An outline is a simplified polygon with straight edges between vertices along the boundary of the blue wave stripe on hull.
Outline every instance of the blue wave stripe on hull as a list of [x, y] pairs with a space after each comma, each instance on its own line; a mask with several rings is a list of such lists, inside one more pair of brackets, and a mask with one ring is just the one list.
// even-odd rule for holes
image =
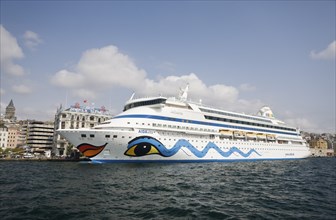
[[237, 153], [243, 157], [249, 157], [252, 153], [256, 153], [257, 155], [261, 156], [258, 152], [253, 149], [246, 153], [243, 152], [236, 147], [232, 147], [226, 152], [221, 150], [217, 145], [212, 142], [209, 142], [203, 150], [199, 150], [191, 144], [186, 140], [182, 139], [181, 139], [170, 149], [164, 148], [160, 146], [158, 147], [161, 153], [166, 156], [169, 157], [175, 155], [182, 147], [186, 148], [192, 152], [196, 157], [201, 158], [202, 158], [207, 154], [210, 149], [213, 149], [217, 151], [221, 156], [226, 157], [230, 157], [233, 153]]
[[257, 154], [258, 156], [262, 156], [256, 150], [252, 149], [245, 153], [234, 146], [232, 147], [226, 152], [220, 149], [217, 145], [212, 142], [209, 142], [203, 150], [199, 150], [195, 147], [188, 141], [184, 139], [179, 139], [176, 143], [172, 148], [168, 149], [160, 142], [153, 138], [146, 136], [142, 137], [144, 138], [138, 138], [134, 141], [130, 141], [129, 147], [139, 144], [143, 142], [147, 142], [156, 147], [161, 154], [166, 157], [170, 157], [176, 154], [182, 147], [186, 148], [198, 158], [202, 158], [207, 154], [210, 149], [214, 149], [215, 150], [223, 157], [230, 157], [233, 153], [237, 153], [243, 157], [247, 158], [248, 157], [253, 153]]

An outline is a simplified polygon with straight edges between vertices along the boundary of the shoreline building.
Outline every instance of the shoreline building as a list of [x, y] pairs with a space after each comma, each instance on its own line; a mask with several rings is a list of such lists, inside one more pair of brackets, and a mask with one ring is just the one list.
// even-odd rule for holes
[[54, 123], [52, 122], [45, 122], [33, 120], [27, 120], [22, 122], [22, 130], [20, 134], [21, 136], [26, 138], [25, 143], [28, 147], [29, 146], [33, 153], [37, 153], [44, 154], [47, 156], [50, 155], [51, 150], [52, 150], [54, 131]]
[[[109, 112], [104, 106], [97, 108], [90, 106], [82, 106], [78, 103], [75, 104], [69, 107], [71, 108], [63, 109], [62, 105], [58, 108], [55, 117], [55, 131], [59, 129], [71, 129], [86, 128], [90, 128], [95, 126], [113, 117]], [[69, 155], [73, 147], [67, 140], [55, 132], [54, 138], [53, 142], [53, 155], [58, 156], [64, 156]]]
[[20, 125], [18, 124], [17, 119], [15, 115], [15, 111], [16, 109], [14, 105], [13, 100], [11, 99], [5, 110], [5, 114], [1, 115], [0, 120], [0, 131], [1, 129], [0, 136], [0, 147], [4, 149], [8, 148], [13, 149], [22, 145], [20, 141], [18, 140], [18, 136], [20, 132]]
[[8, 136], [8, 130], [7, 126], [3, 125], [1, 125], [0, 128], [0, 148], [5, 149], [7, 148]]
[[17, 147], [19, 147], [23, 144], [19, 141], [20, 128], [20, 125], [18, 124], [13, 124], [15, 123], [6, 125], [8, 130], [8, 135], [7, 148], [9, 148], [13, 149]]
[[323, 139], [319, 137], [319, 138], [314, 139], [310, 141], [310, 150], [312, 154], [312, 157], [324, 157], [328, 155], [327, 151], [328, 149], [328, 142]]

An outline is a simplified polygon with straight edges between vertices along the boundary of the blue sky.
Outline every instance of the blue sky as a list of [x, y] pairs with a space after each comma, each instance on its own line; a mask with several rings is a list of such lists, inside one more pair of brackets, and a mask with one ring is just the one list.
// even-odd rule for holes
[[264, 105], [271, 106], [276, 117], [302, 130], [320, 132], [335, 132], [335, 30], [336, 10], [335, 1], [185, 1], [181, 2], [177, 1], [110, 1], [1, 1], [1, 114], [12, 98], [15, 105], [18, 119], [52, 120], [59, 104], [70, 105], [87, 99], [97, 107], [106, 106], [114, 115], [121, 111], [126, 100], [135, 92], [139, 96], [152, 96], [160, 94], [171, 96], [176, 95], [180, 87], [190, 84], [190, 98], [196, 101], [202, 98], [202, 103], [224, 109], [253, 114]]

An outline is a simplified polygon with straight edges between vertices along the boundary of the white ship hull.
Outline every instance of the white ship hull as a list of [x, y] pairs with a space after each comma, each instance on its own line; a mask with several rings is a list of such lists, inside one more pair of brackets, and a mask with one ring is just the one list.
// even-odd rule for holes
[[194, 162], [221, 161], [277, 159], [298, 159], [310, 156], [309, 148], [297, 129], [287, 126], [282, 122], [274, 118], [271, 110], [267, 107], [262, 107], [260, 116], [255, 116], [215, 109], [186, 101], [186, 89], [179, 99], [159, 97], [136, 99], [131, 98], [126, 104], [123, 112], [111, 119], [91, 129], [66, 129], [57, 131], [81, 152], [95, 162]]
[[[305, 145], [279, 144], [270, 142], [256, 141], [234, 140], [205, 137], [193, 138], [184, 138], [182, 135], [178, 137], [144, 133], [146, 131], [128, 132], [112, 132], [108, 130], [64, 130], [60, 133], [77, 147], [83, 146], [88, 148], [81, 151], [87, 154], [93, 162], [186, 162], [208, 162], [213, 161], [224, 162], [235, 161], [258, 160], [300, 159], [311, 156], [309, 150]], [[132, 155], [127, 153], [132, 146], [132, 140], [137, 139], [146, 144], [141, 148], [152, 148], [146, 153], [140, 152], [140, 155]], [[97, 155], [90, 157], [98, 152]], [[109, 135], [108, 139], [105, 135]]]

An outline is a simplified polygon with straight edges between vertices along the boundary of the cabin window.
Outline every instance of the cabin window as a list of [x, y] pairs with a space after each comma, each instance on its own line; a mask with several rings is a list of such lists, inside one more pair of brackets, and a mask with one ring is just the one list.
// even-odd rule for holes
[[105, 138], [110, 138], [110, 135], [105, 135]]
[[113, 138], [117, 138], [117, 135], [113, 135]]
[[90, 134], [90, 137], [93, 138], [96, 136], [94, 134]]
[[81, 134], [81, 137], [84, 138], [86, 137], [86, 134]]

